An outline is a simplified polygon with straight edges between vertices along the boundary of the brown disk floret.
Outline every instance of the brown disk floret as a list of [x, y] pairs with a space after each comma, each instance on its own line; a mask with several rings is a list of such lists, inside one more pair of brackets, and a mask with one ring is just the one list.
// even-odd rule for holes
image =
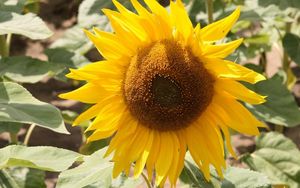
[[133, 57], [126, 73], [123, 88], [125, 100], [131, 113], [141, 124], [150, 128], [162, 131], [175, 130], [186, 127], [199, 116], [204, 111], [211, 101], [213, 96], [213, 88], [214, 78], [205, 68], [201, 62], [193, 55], [188, 47], [184, 47], [179, 43], [172, 40], [165, 40], [155, 43], [138, 51], [137, 55]]

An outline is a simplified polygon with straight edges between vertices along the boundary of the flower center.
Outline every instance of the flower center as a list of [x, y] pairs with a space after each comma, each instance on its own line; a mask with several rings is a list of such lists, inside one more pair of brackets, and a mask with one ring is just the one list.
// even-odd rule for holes
[[197, 119], [210, 103], [212, 99], [214, 91], [213, 90], [214, 78], [205, 68], [201, 62], [192, 54], [190, 49], [181, 45], [181, 44], [172, 40], [164, 40], [159, 42], [154, 43], [147, 47], [140, 49], [136, 56], [132, 57], [131, 61], [126, 73], [123, 88], [124, 98], [131, 113], [143, 126], [162, 131], [176, 130], [186, 127], [192, 122]]

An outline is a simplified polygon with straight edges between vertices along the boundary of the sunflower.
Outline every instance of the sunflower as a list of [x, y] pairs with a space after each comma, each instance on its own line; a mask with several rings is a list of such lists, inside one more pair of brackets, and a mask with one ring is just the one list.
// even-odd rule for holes
[[136, 0], [130, 0], [137, 13], [129, 11], [117, 1], [112, 0], [118, 11], [102, 9], [110, 21], [114, 33], [107, 32], [94, 28], [93, 32], [85, 31], [88, 36], [105, 60], [89, 64], [77, 70], [71, 69], [67, 77], [77, 80], [82, 80], [88, 82], [80, 88], [59, 96], [65, 99], [73, 99], [93, 105], [74, 121], [75, 126], [86, 120], [94, 119], [86, 131], [93, 131], [88, 141], [93, 141], [113, 136], [105, 156], [112, 154], [114, 164], [113, 177], [117, 177], [122, 172], [128, 175], [132, 167], [135, 178], [139, 176], [146, 166], [149, 180], [155, 179], [155, 184], [163, 186], [167, 178], [174, 186], [183, 168], [185, 156], [187, 149], [208, 181], [210, 177], [209, 166], [214, 166], [218, 174], [222, 178], [222, 169], [226, 167], [224, 156], [224, 144], [235, 157], [230, 140], [229, 128], [250, 135], [255, 135], [259, 134], [258, 128], [265, 125], [256, 119], [239, 101], [243, 101], [251, 104], [260, 104], [266, 101], [264, 97], [246, 88], [239, 81], [249, 82], [253, 84], [265, 79], [262, 75], [235, 63], [224, 59], [242, 43], [242, 38], [228, 43], [219, 43], [220, 39], [224, 38], [238, 18], [240, 13], [240, 7], [227, 17], [202, 28], [198, 25], [194, 28], [181, 0], [170, 1], [170, 13], [155, 0], [144, 0], [149, 9], [145, 8]]

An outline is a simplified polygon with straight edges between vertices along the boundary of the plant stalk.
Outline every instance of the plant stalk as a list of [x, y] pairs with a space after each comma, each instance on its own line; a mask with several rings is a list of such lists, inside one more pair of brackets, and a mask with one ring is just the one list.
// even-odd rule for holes
[[[289, 82], [293, 76], [292, 74], [291, 76], [292, 72], [290, 66], [291, 62], [288, 55], [284, 50], [283, 53], [282, 67], [287, 76], [286, 86], [287, 85], [288, 87], [289, 83]], [[291, 29], [291, 25], [292, 26], [290, 22], [289, 22], [285, 24], [287, 25], [286, 26], [285, 29], [286, 33], [290, 33]]]
[[24, 139], [24, 145], [26, 145], [27, 147], [28, 144], [33, 131], [36, 126], [35, 124], [31, 124], [28, 130]]
[[5, 35], [0, 35], [0, 56], [3, 57], [7, 57], [9, 55], [8, 50], [9, 52], [6, 39]]
[[213, 0], [206, 0], [206, 9], [208, 17], [208, 22], [209, 24], [213, 22]]
[[17, 144], [18, 142], [18, 137], [16, 133], [9, 133], [10, 139], [10, 143], [13, 144]]
[[148, 179], [145, 175], [146, 174], [142, 173], [141, 174], [145, 181], [147, 185], [147, 188], [152, 188], [151, 184]]

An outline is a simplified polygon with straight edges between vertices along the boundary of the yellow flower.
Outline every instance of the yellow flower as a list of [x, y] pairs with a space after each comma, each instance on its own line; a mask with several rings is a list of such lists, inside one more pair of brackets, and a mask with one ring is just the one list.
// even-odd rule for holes
[[226, 141], [226, 146], [233, 156], [235, 155], [230, 142], [229, 128], [250, 135], [259, 135], [258, 127], [265, 126], [253, 116], [239, 101], [243, 101], [252, 104], [260, 104], [264, 102], [264, 97], [259, 95], [243, 86], [239, 81], [254, 83], [263, 80], [263, 76], [236, 63], [223, 59], [235, 50], [241, 43], [243, 39], [221, 44], [214, 43], [225, 37], [238, 18], [240, 13], [239, 7], [227, 17], [203, 28], [198, 25], [194, 28], [180, 0], [171, 3], [169, 12], [154, 0], [144, 0], [150, 10], [145, 8], [136, 0], [131, 1], [138, 14], [129, 11], [115, 0], [113, 1], [119, 12], [106, 9], [102, 10], [109, 19], [114, 32], [110, 33], [94, 28], [93, 33], [86, 31], [87, 35], [99, 51], [105, 60], [87, 65], [77, 70], [72, 70], [67, 76], [72, 79], [88, 81], [85, 85], [78, 89], [59, 96], [66, 99], [73, 99], [94, 105], [78, 117], [73, 124], [77, 125], [85, 120], [94, 119], [86, 131], [94, 131], [87, 141], [93, 141], [113, 136], [106, 155], [113, 153], [113, 160], [114, 164], [113, 177], [117, 176], [123, 171], [128, 175], [132, 166], [134, 166], [134, 176], [138, 177], [146, 166], [150, 181], [155, 170], [155, 177], [156, 185], [163, 185], [167, 178], [174, 186], [183, 168], [185, 153], [189, 150], [194, 160], [203, 173], [206, 179], [210, 180], [209, 166], [213, 165], [218, 173], [222, 178], [222, 168], [225, 168], [223, 134]]

